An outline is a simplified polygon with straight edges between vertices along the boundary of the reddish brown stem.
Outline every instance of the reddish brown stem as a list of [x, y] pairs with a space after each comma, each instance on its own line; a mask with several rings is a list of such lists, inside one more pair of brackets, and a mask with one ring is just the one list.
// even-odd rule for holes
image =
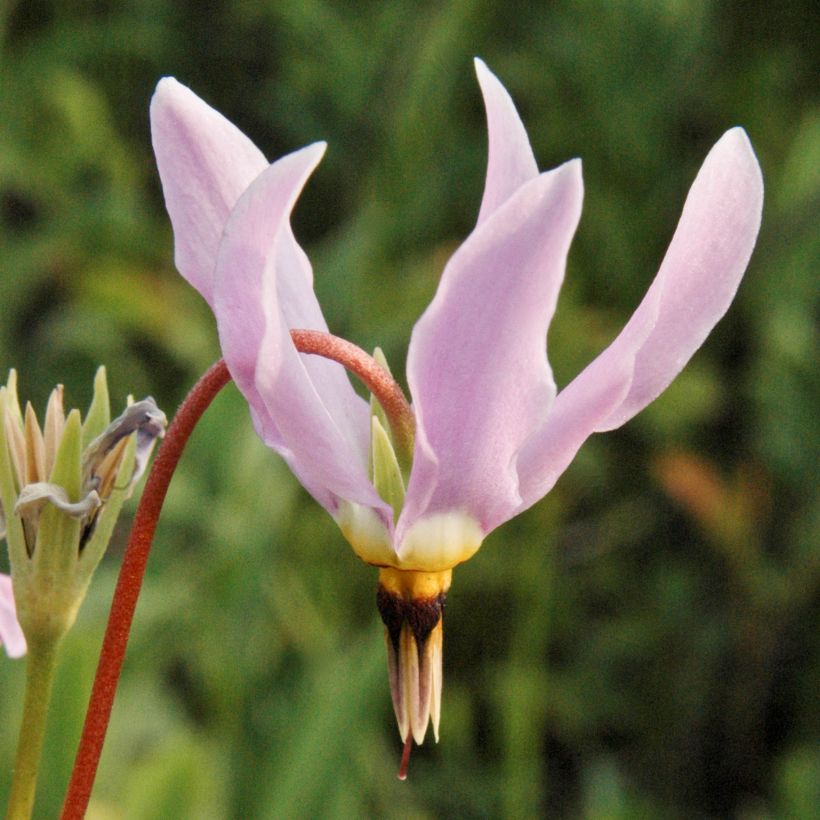
[[78, 751], [61, 816], [63, 820], [81, 820], [85, 814], [96, 774], [134, 614], [153, 537], [169, 484], [190, 434], [213, 399], [231, 378], [225, 363], [221, 359], [203, 375], [182, 403], [169, 428], [155, 460], [141, 497], [120, 571]]
[[[189, 436], [212, 400], [231, 378], [224, 361], [220, 360], [207, 371], [184, 400], [172, 422], [148, 477], [135, 517], [117, 583], [81, 738], [60, 820], [83, 820], [95, 779], [133, 619], [155, 530], [170, 482]], [[307, 330], [291, 330], [294, 346], [301, 352], [318, 355], [337, 361], [359, 377], [381, 403], [390, 421], [397, 443], [411, 455], [415, 419], [399, 386], [385, 370], [366, 352], [351, 343], [327, 333]], [[409, 758], [409, 748], [405, 748], [405, 758]]]
[[328, 333], [319, 331], [295, 329], [290, 331], [295, 346], [300, 352], [319, 355], [337, 362], [356, 375], [377, 399], [383, 408], [388, 419], [396, 443], [406, 456], [412, 458], [415, 423], [414, 415], [400, 387], [390, 374], [375, 359], [353, 343]]
[[410, 756], [412, 747], [413, 739], [412, 731], [408, 731], [408, 733], [403, 747], [403, 751], [397, 776], [400, 781], [405, 781], [407, 777]]

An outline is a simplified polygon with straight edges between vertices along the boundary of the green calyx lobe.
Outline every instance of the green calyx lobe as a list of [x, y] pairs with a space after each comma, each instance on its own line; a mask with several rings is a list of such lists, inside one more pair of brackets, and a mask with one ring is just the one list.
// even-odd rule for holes
[[[404, 503], [406, 481], [409, 477], [412, 460], [412, 432], [409, 441], [403, 441], [402, 446], [397, 448], [392, 425], [384, 409], [376, 397], [371, 394], [370, 404], [371, 420], [371, 442], [369, 472], [371, 481], [380, 497], [391, 506], [395, 522], [398, 518]], [[386, 359], [381, 348], [375, 348], [373, 357], [379, 366], [392, 375]]]

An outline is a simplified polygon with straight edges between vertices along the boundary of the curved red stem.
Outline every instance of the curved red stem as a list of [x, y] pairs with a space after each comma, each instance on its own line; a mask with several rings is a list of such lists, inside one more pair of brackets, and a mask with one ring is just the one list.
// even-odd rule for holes
[[415, 432], [415, 416], [400, 387], [389, 372], [382, 367], [374, 358], [359, 347], [347, 340], [322, 331], [298, 329], [291, 329], [290, 334], [295, 347], [302, 353], [317, 355], [337, 362], [356, 375], [374, 396], [378, 399], [388, 418], [396, 443], [401, 447], [408, 458], [412, 460], [413, 444]]
[[[213, 399], [231, 378], [224, 361], [220, 360], [205, 373], [191, 390], [174, 417], [152, 467], [139, 503], [119, 574], [81, 738], [60, 820], [82, 820], [87, 809], [103, 746], [135, 611], [153, 538], [169, 484], [190, 434]], [[294, 344], [300, 352], [320, 355], [338, 362], [359, 376], [380, 401], [392, 422], [396, 423], [398, 436], [412, 453], [413, 415], [399, 387], [389, 374], [364, 351], [347, 341], [323, 332], [297, 329], [290, 331]], [[406, 775], [410, 744], [409, 737], [403, 755], [402, 772]]]
[[152, 467], [139, 503], [120, 571], [81, 738], [61, 817], [65, 820], [82, 820], [86, 812], [102, 749], [138, 598], [153, 537], [169, 484], [191, 432], [210, 403], [231, 378], [224, 361], [220, 360], [201, 377], [183, 402], [172, 421]]

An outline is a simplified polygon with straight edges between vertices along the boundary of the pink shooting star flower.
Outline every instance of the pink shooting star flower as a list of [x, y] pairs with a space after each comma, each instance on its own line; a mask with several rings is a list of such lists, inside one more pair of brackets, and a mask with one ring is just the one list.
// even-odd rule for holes
[[20, 658], [26, 653], [26, 642], [21, 628], [17, 620], [15, 602], [11, 579], [8, 575], [0, 574], [0, 642], [4, 647], [9, 658]]
[[709, 152], [690, 190], [677, 228], [654, 282], [619, 336], [559, 394], [546, 355], [546, 336], [564, 274], [568, 250], [580, 216], [583, 192], [580, 160], [539, 174], [529, 141], [509, 94], [481, 61], [475, 62], [489, 123], [489, 161], [477, 225], [446, 265], [435, 297], [412, 331], [406, 370], [413, 408], [370, 406], [355, 393], [343, 368], [327, 358], [305, 355], [298, 329], [310, 330], [326, 342], [311, 350], [341, 361], [364, 378], [392, 381], [381, 365], [361, 352], [356, 364], [337, 349], [342, 342], [330, 336], [313, 290], [311, 266], [290, 227], [290, 215], [301, 189], [324, 152], [324, 144], [314, 144], [270, 164], [248, 138], [186, 88], [168, 77], [160, 82], [151, 105], [153, 141], [165, 197], [174, 230], [176, 267], [214, 309], [226, 364], [249, 405], [259, 437], [283, 457], [307, 490], [333, 517], [358, 556], [379, 568], [379, 609], [385, 623], [392, 699], [407, 758], [411, 740], [422, 743], [430, 719], [438, 737], [441, 685], [441, 614], [453, 567], [473, 556], [488, 533], [544, 497], [591, 434], [619, 428], [659, 395], [677, 375], [729, 307], [751, 255], [760, 224], [763, 190], [760, 170], [745, 131], [733, 127]]

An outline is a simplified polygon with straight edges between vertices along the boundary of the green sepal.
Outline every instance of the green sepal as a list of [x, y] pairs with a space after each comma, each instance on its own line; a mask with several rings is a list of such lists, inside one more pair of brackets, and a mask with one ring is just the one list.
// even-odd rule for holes
[[[413, 447], [413, 437], [412, 430], [408, 432], [408, 435], [397, 440], [394, 428], [384, 409], [376, 397], [371, 393], [370, 402], [370, 408], [371, 416], [377, 418], [388, 438], [395, 457], [399, 465], [403, 483], [408, 481], [412, 465]], [[373, 354], [373, 358], [386, 372], [392, 376], [392, 372], [381, 348], [375, 347]]]
[[110, 404], [107, 382], [106, 370], [104, 366], [100, 366], [95, 374], [92, 400], [85, 418], [82, 429], [82, 446], [83, 450], [96, 438], [106, 430], [111, 423]]
[[[390, 434], [390, 426], [388, 418], [381, 404], [375, 396], [371, 393], [370, 402], [370, 414], [378, 419], [382, 427], [390, 438], [392, 445], [392, 437]], [[373, 359], [388, 373], [392, 376], [392, 373], [387, 362], [385, 355], [380, 347], [375, 347], [373, 354]]]
[[0, 499], [5, 520], [6, 536], [12, 573], [18, 577], [29, 570], [28, 553], [21, 519], [14, 512], [18, 490], [8, 445], [6, 427], [6, 413], [14, 413], [13, 405], [16, 400], [8, 387], [0, 387]]
[[[81, 601], [74, 593], [74, 573], [82, 521], [65, 513], [48, 502], [43, 507], [38, 521], [36, 542], [32, 557], [26, 562], [28, 570], [23, 578], [15, 571], [14, 577], [18, 619], [29, 645], [50, 643], [59, 640], [73, 624]], [[81, 478], [80, 468], [82, 431], [79, 411], [73, 410], [68, 415], [49, 481], [66, 490], [70, 502], [77, 502], [80, 496]]]
[[11, 414], [12, 418], [18, 422], [21, 427], [23, 426], [23, 418], [18, 396], [17, 383], [17, 371], [12, 368], [9, 372], [6, 386], [8, 393], [6, 412]]
[[[78, 518], [68, 515], [51, 504], [46, 504], [41, 512], [37, 532], [37, 539], [33, 557], [36, 572], [52, 571], [67, 579], [72, 575], [77, 553], [82, 522]], [[82, 444], [82, 430], [79, 410], [72, 410], [68, 415], [62, 437], [58, 448], [49, 482], [63, 488], [72, 503], [80, 500], [82, 487], [81, 466]]]
[[79, 501], [82, 488], [81, 464], [83, 447], [83, 434], [80, 413], [75, 409], [69, 412], [57, 451], [49, 482], [64, 488], [71, 501]]
[[403, 506], [405, 494], [405, 486], [400, 467], [388, 433], [375, 413], [371, 418], [371, 468], [373, 476], [373, 484], [380, 497], [392, 507], [395, 522], [398, 518]]
[[77, 583], [87, 587], [93, 573], [106, 550], [125, 500], [130, 496], [131, 489], [129, 479], [133, 472], [136, 452], [137, 437], [132, 433], [118, 471], [116, 484], [98, 515], [92, 535], [82, 549], [78, 560]]

